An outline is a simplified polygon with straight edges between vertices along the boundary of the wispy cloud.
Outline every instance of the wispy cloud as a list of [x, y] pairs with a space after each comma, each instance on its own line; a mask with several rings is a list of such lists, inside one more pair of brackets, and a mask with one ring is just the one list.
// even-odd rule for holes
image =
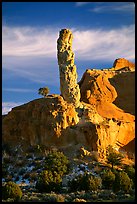
[[57, 30], [53, 29], [48, 29], [37, 27], [38, 28], [30, 27], [13, 27], [3, 26], [2, 33], [2, 43], [3, 41], [2, 48], [2, 54], [5, 56], [28, 56], [26, 57], [33, 56], [42, 56], [42, 55], [47, 57], [56, 56], [56, 46]]
[[92, 2], [76, 2], [76, 6], [78, 7], [86, 5]]
[[3, 91], [14, 92], [24, 93], [29, 92], [35, 92], [37, 91], [32, 89], [28, 89], [14, 88], [3, 88]]
[[2, 115], [4, 115], [11, 111], [12, 108], [18, 106], [22, 105], [24, 103], [20, 102], [16, 103], [17, 102], [2, 102]]
[[102, 2], [102, 5], [98, 4], [98, 3], [97, 1], [96, 6], [94, 6], [94, 8], [89, 9], [90, 11], [98, 13], [115, 12], [129, 12], [127, 13], [133, 12], [131, 13], [135, 12], [135, 3], [133, 2]]
[[[59, 86], [59, 72], [57, 60], [57, 39], [59, 35], [59, 31], [57, 28], [53, 29], [42, 28], [22, 27], [9, 27], [5, 26], [7, 27], [3, 27], [2, 46], [2, 55], [3, 53], [2, 61], [3, 69], [11, 72], [8, 73], [14, 73], [14, 75], [23, 77], [35, 82], [51, 85], [54, 83], [55, 86]], [[135, 25], [131, 25], [115, 29], [111, 29], [107, 30], [101, 29], [87, 29], [71, 28], [74, 37], [73, 44], [73, 49], [75, 53], [75, 57], [77, 61], [80, 60], [86, 61], [87, 60], [92, 61], [96, 60], [111, 61], [113, 62], [116, 58], [123, 57], [128, 59], [134, 61], [135, 57]]]
[[78, 59], [87, 60], [107, 60], [109, 61], [121, 57], [127, 58], [129, 60], [134, 60], [135, 58], [135, 27], [136, 26], [132, 25], [130, 26], [124, 27], [117, 29], [104, 30], [100, 29], [86, 30], [75, 30], [74, 33], [74, 43], [73, 45], [76, 56]]
[[[130, 59], [134, 59], [135, 31], [135, 25], [130, 25], [132, 26], [127, 26], [116, 29], [105, 30], [101, 29], [97, 29], [83, 30], [75, 28], [72, 28], [73, 34], [74, 35], [73, 48], [77, 55], [77, 58], [83, 59], [97, 59], [102, 58], [108, 59], [112, 54], [114, 59], [116, 52], [118, 56], [124, 55]], [[26, 57], [28, 59], [33, 57], [35, 62], [36, 57], [40, 61], [43, 56], [46, 60], [47, 58], [48, 66], [52, 57], [55, 60], [57, 60], [57, 42], [58, 34], [57, 29], [52, 29], [24, 27], [19, 28], [13, 27], [3, 27], [2, 44], [2, 52], [3, 56], [12, 57], [20, 57], [23, 59], [22, 57]], [[33, 62], [28, 61], [32, 64]]]
[[[36, 82], [42, 84], [52, 85], [54, 81], [54, 85], [57, 86], [58, 84], [59, 79], [58, 74], [58, 68], [57, 59], [56, 59], [53, 54], [53, 59], [47, 57], [35, 56], [28, 56], [30, 57], [24, 56], [4, 56], [2, 62], [4, 71], [5, 70], [7, 70], [8, 73], [15, 77], [19, 76], [22, 78], [28, 79], [29, 81]], [[6, 78], [7, 74], [6, 77], [3, 73], [3, 81], [5, 77]]]

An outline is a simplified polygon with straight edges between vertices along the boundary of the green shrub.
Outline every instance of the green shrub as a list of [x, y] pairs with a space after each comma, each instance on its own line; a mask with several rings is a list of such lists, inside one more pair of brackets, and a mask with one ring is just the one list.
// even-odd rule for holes
[[74, 192], [75, 191], [79, 191], [83, 190], [87, 191], [90, 190], [94, 190], [92, 191], [96, 190], [101, 187], [102, 183], [102, 181], [100, 177], [97, 177], [90, 174], [84, 173], [84, 175], [81, 175], [81, 174], [76, 177], [69, 182], [68, 183], [70, 191]]
[[102, 176], [101, 175], [102, 181], [102, 185], [107, 189], [113, 188], [112, 187], [113, 183], [115, 180], [115, 174], [110, 170], [104, 170]]
[[63, 195], [59, 194], [52, 193], [50, 194], [46, 194], [44, 197], [44, 201], [49, 202], [65, 202], [65, 197]]
[[48, 95], [49, 93], [49, 88], [47, 87], [42, 87], [44, 88], [39, 88], [38, 93], [44, 96], [44, 97]]
[[113, 186], [113, 190], [116, 192], [120, 190], [122, 190], [126, 192], [127, 194], [132, 188], [133, 184], [132, 180], [131, 180], [126, 172], [122, 171], [121, 172], [117, 172], [115, 176], [115, 180]]
[[62, 180], [61, 175], [54, 171], [54, 172], [47, 170], [43, 170], [45, 171], [42, 171], [38, 178], [37, 182], [36, 183], [36, 188], [41, 192], [50, 192], [52, 191], [57, 192], [61, 189], [62, 185]]
[[135, 184], [135, 168], [134, 168], [131, 166], [126, 166], [125, 169], [125, 171], [128, 175], [130, 179], [132, 179], [134, 186]]
[[7, 182], [2, 188], [2, 196], [4, 200], [5, 198], [5, 200], [9, 198], [15, 199], [13, 200], [16, 201], [20, 200], [22, 196], [22, 192], [19, 186], [15, 183], [11, 181]]
[[88, 190], [88, 174], [85, 173], [84, 175], [81, 174], [77, 176], [70, 181], [68, 183], [70, 191], [75, 192], [75, 191]]
[[45, 161], [45, 169], [48, 170], [53, 171], [51, 172], [55, 171], [59, 174], [62, 175], [66, 173], [67, 173], [68, 169], [69, 160], [68, 159], [63, 153], [63, 152], [54, 151], [50, 153], [46, 156]]
[[88, 178], [88, 182], [89, 190], [94, 191], [100, 188], [101, 188], [102, 184], [102, 179], [100, 177], [92, 176], [90, 175]]
[[112, 166], [112, 170], [113, 168], [113, 166], [116, 165], [120, 165], [122, 161], [123, 157], [123, 155], [115, 150], [114, 150], [112, 146], [109, 145], [107, 149], [107, 153], [106, 160], [107, 158], [107, 163], [110, 163]]

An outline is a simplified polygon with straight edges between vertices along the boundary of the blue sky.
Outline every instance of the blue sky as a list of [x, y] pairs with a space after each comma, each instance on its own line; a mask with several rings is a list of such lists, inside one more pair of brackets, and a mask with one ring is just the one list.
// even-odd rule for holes
[[88, 68], [111, 68], [115, 59], [120, 58], [125, 58], [132, 62], [135, 62], [135, 6], [133, 2], [3, 2], [2, 5], [2, 103], [3, 114], [7, 113], [11, 108], [41, 97], [38, 93], [38, 89], [41, 87], [48, 86], [50, 90], [50, 94], [60, 94], [59, 75], [59, 70], [57, 60], [57, 40], [59, 35], [59, 31], [63, 28], [68, 28], [72, 31], [74, 39], [73, 42], [73, 50], [75, 53], [75, 63], [77, 67], [78, 77], [78, 81], [80, 80], [84, 72]]

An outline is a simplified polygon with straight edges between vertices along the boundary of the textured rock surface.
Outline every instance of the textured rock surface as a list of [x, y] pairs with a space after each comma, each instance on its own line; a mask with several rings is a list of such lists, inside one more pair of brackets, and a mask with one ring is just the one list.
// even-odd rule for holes
[[60, 141], [63, 146], [63, 138], [62, 140], [58, 139], [61, 135], [62, 129], [66, 129], [68, 126], [72, 126], [78, 123], [79, 119], [75, 110], [75, 108], [73, 105], [69, 104], [65, 101], [64, 101], [62, 97], [58, 95], [51, 95], [47, 97], [35, 100], [24, 105], [14, 108], [13, 109], [3, 120], [3, 131], [4, 135], [3, 140], [5, 142], [9, 142], [12, 144], [16, 144], [21, 142], [22, 144], [26, 145], [43, 144], [47, 145], [52, 144], [60, 145]]
[[[120, 69], [114, 70], [113, 69], [113, 68], [106, 70], [92, 70], [88, 69], [83, 75], [82, 78], [79, 83], [78, 82], [80, 88], [81, 94], [81, 101], [94, 105], [96, 105], [101, 101], [106, 102], [113, 103], [120, 108], [126, 112], [130, 113], [134, 115], [135, 113], [135, 70], [133, 71], [128, 70], [131, 68], [129, 67], [125, 67], [129, 69], [124, 70], [126, 69], [121, 70], [121, 66]], [[127, 64], [131, 64], [130, 63], [129, 61], [128, 63], [126, 59]], [[104, 106], [105, 108], [105, 103]]]
[[123, 69], [124, 71], [124, 68], [127, 68], [127, 70], [134, 71], [135, 69], [135, 64], [131, 62], [130, 63], [127, 59], [123, 58], [119, 58], [115, 60], [113, 66], [116, 71], [117, 69], [120, 70], [121, 69], [122, 70]]
[[80, 96], [80, 92], [79, 87], [77, 83], [77, 76], [76, 67], [74, 63], [74, 54], [72, 50], [72, 41], [73, 37], [71, 31], [67, 29], [62, 29], [60, 32], [59, 39], [58, 37], [57, 43], [58, 57], [58, 61], [60, 77], [60, 86], [61, 94], [66, 101], [70, 103], [72, 103], [77, 107], [79, 106]]
[[65, 147], [82, 145], [87, 147], [89, 151], [93, 150], [98, 151], [99, 155], [103, 157], [107, 146], [111, 145], [117, 149], [132, 151], [134, 150], [135, 126], [134, 108], [135, 104], [134, 97], [134, 77], [135, 72], [131, 63], [124, 59], [120, 60], [121, 59], [116, 60], [113, 68], [106, 70], [87, 70], [78, 84], [77, 83], [77, 78], [76, 67], [74, 64], [74, 54], [72, 51], [72, 33], [66, 29], [60, 30], [60, 36], [58, 40], [58, 61], [60, 72], [60, 87], [62, 96], [56, 95], [50, 95], [45, 98], [37, 99], [21, 106], [12, 109], [12, 111], [7, 115], [3, 117], [2, 131], [3, 141], [5, 143], [9, 143], [14, 146], [20, 144], [26, 147], [30, 145], [41, 144], [48, 146], [54, 145], [61, 147]]
[[135, 115], [135, 71], [131, 71], [133, 72], [122, 72], [109, 79], [109, 80], [111, 84], [115, 89], [117, 93], [117, 97], [114, 101], [113, 103], [120, 108], [126, 112], [130, 113], [134, 115]]
[[[110, 144], [117, 148], [123, 147], [127, 144], [134, 139], [134, 118], [132, 115], [124, 113], [122, 117], [112, 117], [112, 115], [103, 110], [101, 113], [101, 107], [99, 107], [99, 111], [91, 105], [82, 102], [83, 108], [78, 108], [76, 112], [74, 105], [67, 103], [61, 96], [53, 95], [46, 98], [38, 99], [21, 106], [14, 108], [3, 120], [3, 143], [9, 143], [14, 146], [20, 144], [26, 147], [30, 145], [42, 144], [48, 146], [69, 147], [69, 146], [81, 144], [88, 148], [90, 150], [98, 151], [101, 157], [103, 157], [106, 150], [106, 147]], [[120, 115], [120, 111], [116, 114]]]
[[81, 93], [81, 101], [83, 101], [90, 104], [95, 104], [99, 101], [105, 101], [112, 102], [116, 99], [117, 95], [117, 93], [115, 89], [110, 83], [108, 79], [109, 76], [110, 78], [110, 71], [92, 70], [88, 69], [83, 75], [82, 79], [80, 80], [79, 85]]

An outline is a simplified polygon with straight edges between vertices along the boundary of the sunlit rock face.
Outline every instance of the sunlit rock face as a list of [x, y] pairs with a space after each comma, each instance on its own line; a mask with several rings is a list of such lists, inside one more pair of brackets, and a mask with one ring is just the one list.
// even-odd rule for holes
[[67, 129], [69, 127], [76, 125], [79, 121], [78, 114], [75, 110], [75, 107], [71, 104], [67, 103], [61, 96], [53, 94], [48, 96], [44, 98], [34, 100], [26, 104], [13, 108], [3, 120], [3, 139], [4, 143], [9, 143], [13, 145], [21, 144], [22, 146], [26, 146], [39, 144], [48, 145], [54, 145], [58, 146], [62, 145], [68, 141], [62, 136], [62, 131]]
[[2, 130], [3, 143], [8, 143], [13, 146], [20, 145], [26, 147], [32, 145], [42, 144], [48, 146], [52, 146], [69, 148], [70, 146], [77, 147], [78, 145], [82, 145], [90, 151], [97, 151], [103, 159], [108, 145], [111, 145], [118, 150], [128, 150], [129, 152], [134, 150], [135, 132], [135, 107], [134, 92], [135, 88], [134, 84], [135, 80], [135, 69], [133, 69], [134, 65], [125, 59], [119, 59], [114, 62], [114, 66], [112, 68], [99, 70], [95, 69], [90, 69], [86, 70], [78, 84], [77, 83], [77, 76], [76, 67], [74, 63], [74, 54], [72, 51], [72, 35], [71, 31], [67, 29], [60, 30], [59, 38], [57, 42], [58, 56], [58, 60], [60, 75], [60, 83], [61, 95], [52, 94], [47, 96], [44, 98], [34, 100], [28, 103], [12, 109], [7, 115], [3, 117]]
[[72, 103], [77, 107], [79, 106], [80, 96], [80, 91], [79, 86], [77, 83], [77, 75], [76, 66], [74, 63], [74, 54], [72, 50], [72, 43], [73, 37], [71, 31], [67, 29], [62, 29], [60, 32], [59, 37], [57, 41], [58, 59], [59, 70], [60, 76], [60, 86], [61, 94], [66, 101], [70, 103]]
[[135, 71], [135, 64], [131, 62], [124, 58], [119, 58], [115, 60], [113, 64], [113, 66], [116, 71], [118, 69], [121, 70], [119, 69], [123, 70], [121, 69], [125, 70], [123, 69], [127, 70], [126, 69], [130, 71]]

